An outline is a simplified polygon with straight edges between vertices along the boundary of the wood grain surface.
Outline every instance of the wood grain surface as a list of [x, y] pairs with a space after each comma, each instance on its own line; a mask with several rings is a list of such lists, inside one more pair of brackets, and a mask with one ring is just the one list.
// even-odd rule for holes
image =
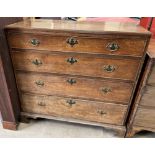
[[149, 106], [153, 108], [154, 107], [155, 109], [155, 87], [151, 86], [147, 86], [143, 89], [146, 89], [143, 91], [143, 95], [140, 102], [140, 105], [147, 106]]
[[154, 109], [150, 108], [145, 108], [141, 107], [141, 108], [139, 107], [136, 114], [133, 124], [134, 127], [134, 125], [136, 126], [140, 126], [150, 128], [155, 128], [155, 114]]
[[[134, 81], [137, 75], [137, 72], [139, 68], [140, 64], [140, 60], [134, 59], [107, 57], [95, 56], [89, 55], [85, 55], [73, 53], [59, 54], [61, 53], [51, 53], [31, 51], [28, 50], [24, 52], [20, 51], [15, 51], [11, 52], [13, 62], [15, 70], [32, 71], [34, 72], [51, 73], [67, 74], [74, 75], [78, 75], [94, 77], [111, 78], [116, 79], [129, 80]], [[110, 66], [112, 67], [111, 71], [107, 71], [109, 65]], [[69, 59], [73, 60], [73, 63], [68, 62]]]
[[[93, 79], [87, 78], [68, 76], [63, 76], [49, 75], [41, 74], [29, 73], [24, 73], [18, 72], [16, 75], [18, 87], [21, 91], [34, 93], [38, 94], [55, 95], [63, 96], [76, 97], [95, 100], [93, 99], [105, 101], [122, 102], [127, 105], [130, 100], [131, 95], [133, 87], [133, 84], [131, 83], [122, 82], [110, 80]], [[67, 81], [69, 80], [72, 79], [76, 81], [76, 83], [71, 84]], [[105, 89], [109, 90], [105, 93]], [[39, 85], [35, 83], [37, 83], [42, 83]]]
[[75, 103], [71, 105], [66, 102], [72, 98], [66, 98], [50, 96], [38, 96], [26, 94], [22, 94], [21, 105], [22, 111], [25, 112], [37, 114], [42, 114], [62, 117], [66, 117], [84, 120], [95, 122], [99, 122], [106, 123], [121, 125], [124, 123], [124, 117], [126, 113], [127, 109], [127, 106], [123, 105], [119, 105], [110, 103], [98, 102], [90, 101], [86, 100], [72, 99]]
[[84, 21], [78, 22], [74, 21], [56, 20], [48, 20], [42, 19], [44, 20], [38, 19], [40, 20], [34, 19], [36, 20], [26, 20], [22, 22], [17, 22], [19, 23], [12, 24], [6, 27], [8, 29], [19, 31], [27, 30], [31, 31], [31, 33], [35, 32], [35, 33], [40, 31], [49, 32], [55, 32], [53, 31], [59, 32], [64, 32], [62, 33], [69, 32], [88, 33], [103, 34], [118, 34], [131, 35], [146, 36], [150, 36], [151, 34], [151, 33], [142, 27], [138, 25], [131, 23], [113, 22], [94, 22]]
[[[114, 37], [111, 36], [111, 39], [105, 39], [103, 35], [102, 37], [104, 38], [98, 38], [96, 37], [94, 38], [90, 36], [76, 36], [72, 35], [68, 37], [69, 36], [60, 36], [40, 35], [33, 34], [15, 33], [9, 33], [8, 36], [9, 44], [11, 48], [30, 49], [41, 50], [56, 51], [71, 52], [90, 53], [102, 54], [115, 55], [120, 55], [139, 56], [143, 56], [144, 52], [144, 49], [146, 40], [144, 39], [132, 39], [124, 38], [118, 39]], [[119, 46], [118, 50], [114, 51], [110, 51], [107, 47], [110, 43], [114, 43]], [[68, 39], [72, 38], [72, 37], [77, 40], [78, 43], [73, 46], [67, 43]], [[39, 41], [39, 44], [36, 46], [32, 45], [31, 42], [32, 39], [35, 39]]]
[[153, 61], [152, 65], [148, 79], [148, 80], [147, 84], [155, 87], [155, 59], [151, 60]]
[[151, 58], [155, 58], [155, 39], [150, 39], [150, 41], [147, 52], [150, 57]]

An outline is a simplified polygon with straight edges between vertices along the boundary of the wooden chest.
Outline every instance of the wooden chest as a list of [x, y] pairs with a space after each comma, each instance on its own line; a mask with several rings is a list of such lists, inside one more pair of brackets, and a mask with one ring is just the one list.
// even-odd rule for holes
[[155, 39], [151, 39], [148, 50], [145, 64], [143, 68], [144, 68], [144, 71], [140, 80], [140, 85], [138, 88], [138, 92], [136, 95], [130, 118], [128, 125], [128, 131], [126, 137], [132, 137], [136, 133], [143, 130], [154, 131], [155, 133]]
[[126, 120], [139, 76], [143, 63], [147, 46], [151, 34], [138, 26], [130, 24], [114, 23], [102, 23], [80, 22], [41, 20], [26, 21], [7, 26], [5, 29], [15, 74], [19, 97], [20, 98], [21, 116], [30, 117], [38, 117], [95, 125], [112, 128], [117, 130], [124, 135]]

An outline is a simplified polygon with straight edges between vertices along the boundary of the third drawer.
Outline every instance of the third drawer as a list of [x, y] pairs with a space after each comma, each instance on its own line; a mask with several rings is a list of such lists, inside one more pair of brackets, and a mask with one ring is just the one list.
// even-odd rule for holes
[[129, 103], [133, 88], [133, 83], [129, 83], [120, 81], [110, 80], [105, 80], [97, 78], [95, 79], [89, 78], [85, 78], [73, 76], [62, 76], [47, 74], [43, 74], [29, 73], [18, 72], [16, 75], [18, 87], [21, 91], [26, 92], [34, 93], [38, 94], [53, 95], [63, 96], [76, 97], [87, 99], [92, 99], [104, 101], [117, 102], [122, 102], [126, 104], [128, 104]]

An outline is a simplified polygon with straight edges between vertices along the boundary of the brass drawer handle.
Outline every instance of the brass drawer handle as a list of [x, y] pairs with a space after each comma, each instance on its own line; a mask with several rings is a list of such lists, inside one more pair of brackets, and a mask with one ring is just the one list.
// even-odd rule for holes
[[42, 65], [42, 61], [37, 59], [35, 60], [33, 60], [32, 63], [37, 66]]
[[108, 114], [102, 110], [99, 110], [96, 112], [103, 116], [104, 115]]
[[36, 83], [36, 85], [40, 86], [44, 86], [44, 82], [39, 80], [39, 81], [34, 82]]
[[32, 39], [31, 42], [32, 45], [34, 46], [38, 46], [40, 43], [40, 41], [36, 39]]
[[76, 80], [71, 78], [72, 79], [69, 79], [66, 81], [72, 85], [76, 83]]
[[77, 104], [75, 103], [77, 102], [71, 99], [69, 100], [67, 100], [66, 103], [68, 103], [71, 107], [73, 104]]
[[43, 102], [39, 102], [38, 105], [44, 107], [42, 106], [46, 106], [47, 105]]
[[116, 68], [114, 65], [104, 65], [103, 68], [105, 71], [111, 73], [109, 72], [114, 72]]
[[72, 57], [70, 58], [69, 59], [68, 57], [67, 62], [71, 64], [71, 65], [77, 62], [77, 59], [76, 59]]
[[78, 42], [76, 38], [72, 37], [71, 37], [67, 39], [66, 43], [70, 45], [72, 47], [76, 44], [78, 44]]
[[113, 42], [114, 43], [109, 43], [106, 47], [109, 51], [113, 52], [118, 50], [119, 48], [118, 44]]
[[105, 94], [110, 93], [108, 92], [112, 92], [111, 88], [106, 87], [102, 87], [104, 88], [101, 88], [101, 91]]

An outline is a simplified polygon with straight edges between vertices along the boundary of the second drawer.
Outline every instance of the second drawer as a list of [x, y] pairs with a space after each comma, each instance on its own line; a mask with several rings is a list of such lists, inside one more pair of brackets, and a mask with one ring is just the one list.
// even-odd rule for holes
[[54, 95], [63, 96], [76, 97], [88, 99], [94, 99], [98, 100], [107, 101], [122, 102], [128, 104], [129, 101], [132, 93], [133, 85], [132, 83], [129, 83], [111, 80], [94, 79], [88, 78], [82, 78], [70, 76], [59, 76], [46, 74], [25, 73], [19, 72], [16, 75], [18, 87], [21, 91], [34, 93], [39, 94]]
[[31, 71], [47, 73], [57, 73], [64, 74], [79, 75], [95, 77], [111, 78], [118, 79], [130, 80], [134, 81], [135, 80], [138, 69], [139, 68], [140, 60], [130, 59], [113, 58], [99, 57], [91, 55], [73, 54], [56, 54], [33, 52], [35, 51], [28, 52], [14, 51], [11, 53], [15, 70], [20, 70]]

